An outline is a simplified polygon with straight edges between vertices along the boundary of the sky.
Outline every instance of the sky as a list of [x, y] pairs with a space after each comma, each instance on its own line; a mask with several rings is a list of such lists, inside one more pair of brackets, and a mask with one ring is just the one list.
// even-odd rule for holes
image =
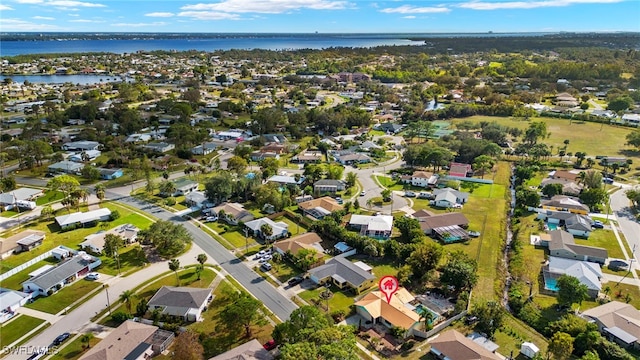
[[558, 32], [563, 31], [583, 32], [640, 31], [640, 0], [426, 0], [416, 1], [394, 0], [388, 1], [364, 0], [0, 0], [0, 32], [195, 32], [218, 33], [440, 33]]

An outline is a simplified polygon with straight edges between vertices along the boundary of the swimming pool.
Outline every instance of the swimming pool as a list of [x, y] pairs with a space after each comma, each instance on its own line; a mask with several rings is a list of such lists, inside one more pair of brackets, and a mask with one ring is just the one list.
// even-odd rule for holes
[[551, 223], [547, 223], [547, 226], [549, 230], [557, 230], [558, 228], [558, 224]]
[[433, 319], [427, 323], [431, 324], [430, 325], [434, 323], [439, 317], [439, 315], [430, 309], [421, 304], [419, 304], [415, 306], [414, 311], [415, 312], [419, 314], [421, 313], [422, 309], [426, 309], [428, 311], [433, 315]]
[[557, 282], [557, 280], [552, 278], [546, 278], [544, 279], [545, 285], [545, 289], [548, 290], [556, 292], [558, 291]]

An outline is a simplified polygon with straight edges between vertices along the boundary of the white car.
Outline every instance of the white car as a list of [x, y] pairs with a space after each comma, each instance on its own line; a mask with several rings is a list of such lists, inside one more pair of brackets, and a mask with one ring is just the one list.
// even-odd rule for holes
[[205, 218], [205, 222], [214, 222], [218, 220], [219, 219], [215, 216], [209, 216]]
[[100, 278], [100, 274], [95, 272], [90, 272], [92, 273], [88, 273], [85, 277], [85, 279], [90, 280], [98, 280]]
[[264, 263], [269, 262], [272, 258], [272, 256], [270, 255], [267, 255], [263, 256], [260, 260], [259, 258], [259, 263]]

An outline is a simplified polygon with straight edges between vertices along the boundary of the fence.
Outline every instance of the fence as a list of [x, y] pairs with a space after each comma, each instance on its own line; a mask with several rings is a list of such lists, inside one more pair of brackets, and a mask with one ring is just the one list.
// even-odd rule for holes
[[465, 177], [446, 175], [448, 176], [444, 176], [445, 181], [446, 180], [453, 180], [471, 182], [485, 184], [493, 184], [493, 180], [489, 179], [482, 179]]
[[47, 258], [51, 256], [52, 252], [52, 250], [50, 250], [45, 253], [42, 254], [31, 260], [16, 267], [1, 275], [0, 276], [0, 282], [1, 282], [10, 277], [34, 264]]
[[467, 310], [465, 310], [453, 317], [437, 325], [432, 329], [426, 332], [414, 329], [413, 333], [415, 336], [427, 339], [434, 335], [438, 333], [447, 327], [453, 322], [459, 320], [467, 314]]

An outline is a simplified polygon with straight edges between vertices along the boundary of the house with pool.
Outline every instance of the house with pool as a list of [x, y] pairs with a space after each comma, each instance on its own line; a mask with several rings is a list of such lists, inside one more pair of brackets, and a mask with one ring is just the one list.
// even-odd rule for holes
[[597, 263], [550, 256], [548, 261], [542, 268], [544, 283], [544, 291], [556, 294], [558, 290], [557, 283], [557, 279], [564, 275], [572, 276], [578, 279], [580, 283], [586, 285], [588, 290], [588, 294], [593, 300], [597, 297], [602, 288], [602, 282], [603, 274], [600, 265]]

